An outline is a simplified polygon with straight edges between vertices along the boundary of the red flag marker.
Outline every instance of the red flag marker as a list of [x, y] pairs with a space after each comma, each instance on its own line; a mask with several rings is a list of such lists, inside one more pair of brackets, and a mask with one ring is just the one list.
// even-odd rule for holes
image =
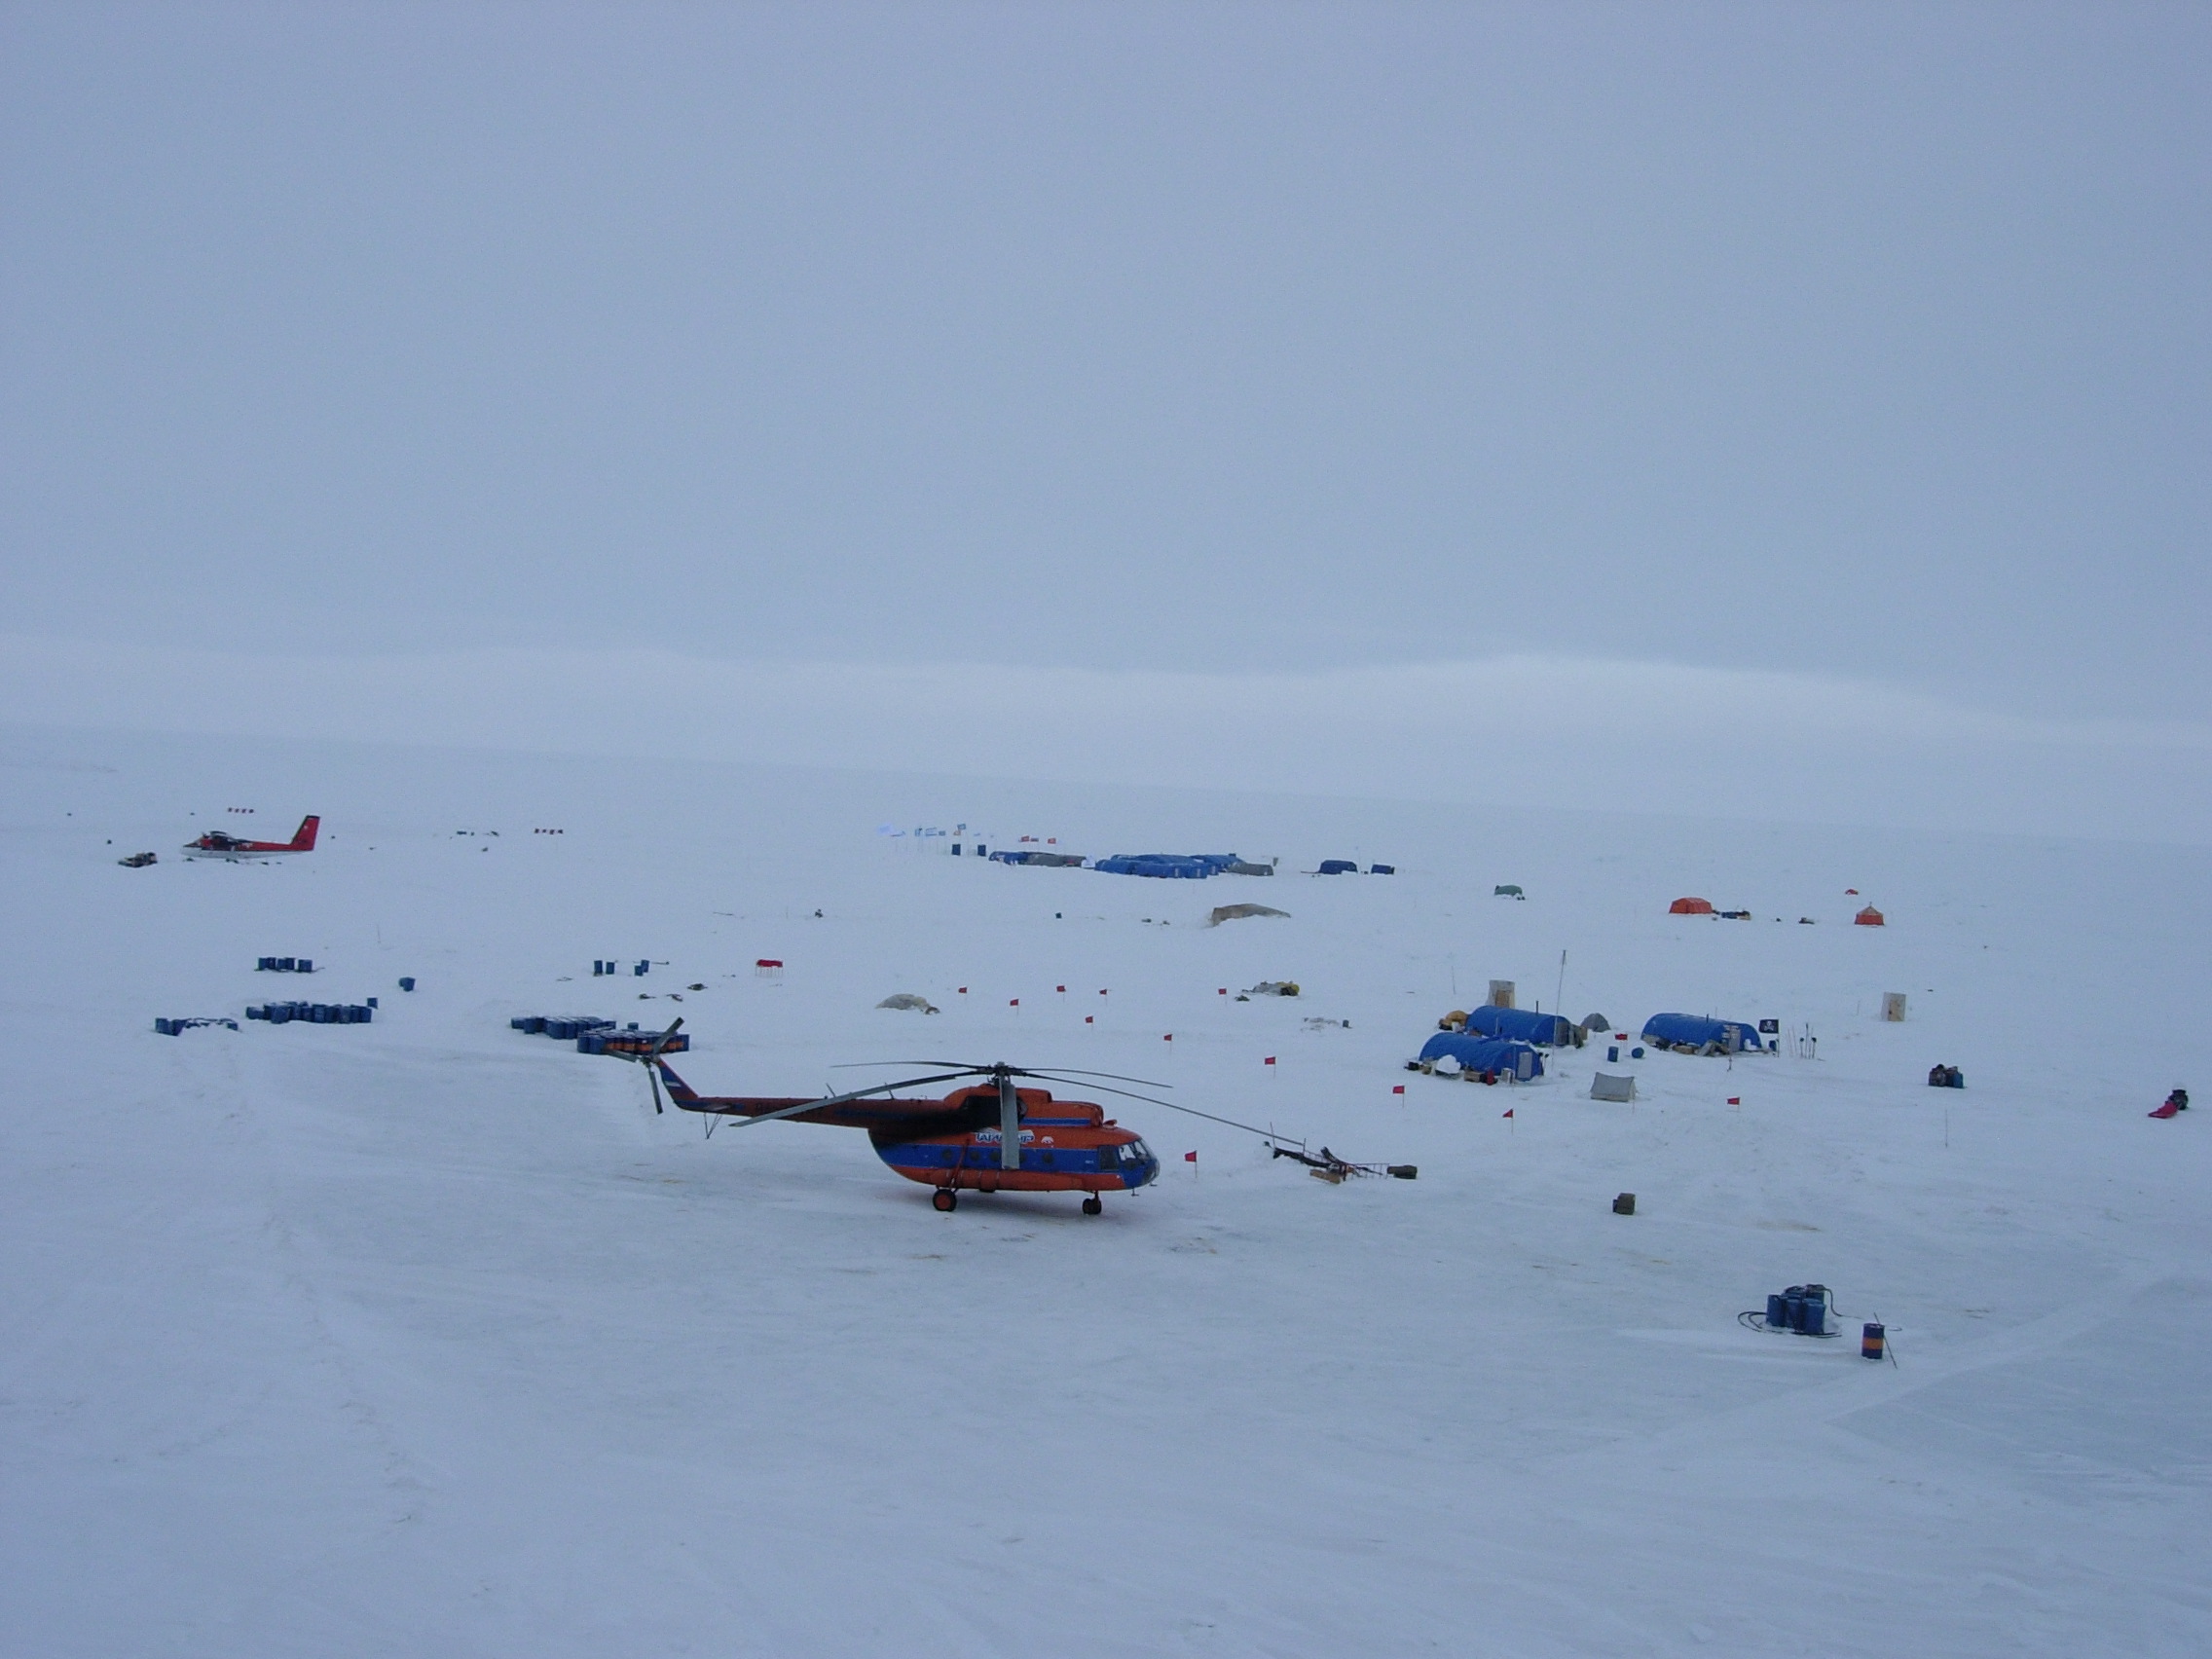
[[1102, 997], [1109, 994], [1107, 989], [1101, 988], [1098, 993]]
[[1217, 995], [1227, 996], [1228, 992], [1226, 987], [1221, 987], [1217, 989]]
[[1094, 1023], [1094, 1016], [1086, 1016], [1086, 1023]]
[[1264, 1058], [1263, 1064], [1267, 1066], [1274, 1066], [1276, 1063], [1276, 1056], [1269, 1055]]
[[1163, 1041], [1172, 1043], [1172, 1033], [1163, 1034]]
[[1017, 1008], [1019, 1005], [1019, 998], [1014, 999], [1010, 999], [1009, 1006]]
[[1402, 1095], [1405, 1093], [1405, 1085], [1393, 1086], [1392, 1093]]
[[1186, 1161], [1196, 1163], [1198, 1160], [1198, 1155], [1195, 1150], [1186, 1153], [1184, 1156]]
[[1739, 1106], [1741, 1103], [1741, 1097], [1727, 1097], [1726, 1103], [1732, 1106]]
[[1064, 994], [1067, 988], [1063, 983], [1055, 986], [1056, 993]]
[[968, 986], [962, 986], [958, 988], [958, 993], [963, 995], [968, 994]]
[[1513, 1109], [1509, 1108], [1500, 1115], [1506, 1119], [1512, 1119], [1516, 1116]]

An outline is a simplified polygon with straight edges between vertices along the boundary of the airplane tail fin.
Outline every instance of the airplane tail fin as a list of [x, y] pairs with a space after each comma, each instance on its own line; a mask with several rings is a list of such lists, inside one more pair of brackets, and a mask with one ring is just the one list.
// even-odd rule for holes
[[319, 816], [308, 815], [303, 821], [286, 850], [306, 851], [314, 849], [319, 827]]

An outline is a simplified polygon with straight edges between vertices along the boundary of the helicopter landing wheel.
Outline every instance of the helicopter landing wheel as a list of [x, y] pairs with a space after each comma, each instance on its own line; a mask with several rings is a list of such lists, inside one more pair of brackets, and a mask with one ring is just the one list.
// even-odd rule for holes
[[1096, 1195], [1086, 1197], [1081, 1207], [1084, 1214], [1093, 1216], [1101, 1214], [1103, 1207], [1102, 1200]]
[[953, 1191], [948, 1188], [940, 1188], [934, 1193], [932, 1201], [935, 1208], [941, 1212], [953, 1212], [957, 1206], [957, 1198]]

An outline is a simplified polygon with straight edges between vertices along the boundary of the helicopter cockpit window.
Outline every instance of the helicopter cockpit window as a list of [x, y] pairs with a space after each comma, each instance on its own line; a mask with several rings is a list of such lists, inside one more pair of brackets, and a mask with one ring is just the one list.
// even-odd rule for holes
[[1121, 1149], [1118, 1145], [1100, 1145], [1097, 1149], [1098, 1162], [1101, 1168], [1111, 1168], [1119, 1165]]
[[1143, 1141], [1139, 1139], [1123, 1148], [1124, 1161], [1131, 1163], [1140, 1163], [1152, 1161], [1152, 1155]]

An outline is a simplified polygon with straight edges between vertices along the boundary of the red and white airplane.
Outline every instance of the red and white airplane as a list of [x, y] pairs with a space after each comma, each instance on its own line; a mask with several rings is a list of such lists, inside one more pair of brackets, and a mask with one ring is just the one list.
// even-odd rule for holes
[[182, 848], [185, 856], [193, 858], [219, 858], [231, 860], [257, 859], [275, 855], [309, 852], [314, 849], [319, 824], [319, 816], [311, 815], [304, 818], [292, 840], [287, 843], [249, 840], [211, 830]]

